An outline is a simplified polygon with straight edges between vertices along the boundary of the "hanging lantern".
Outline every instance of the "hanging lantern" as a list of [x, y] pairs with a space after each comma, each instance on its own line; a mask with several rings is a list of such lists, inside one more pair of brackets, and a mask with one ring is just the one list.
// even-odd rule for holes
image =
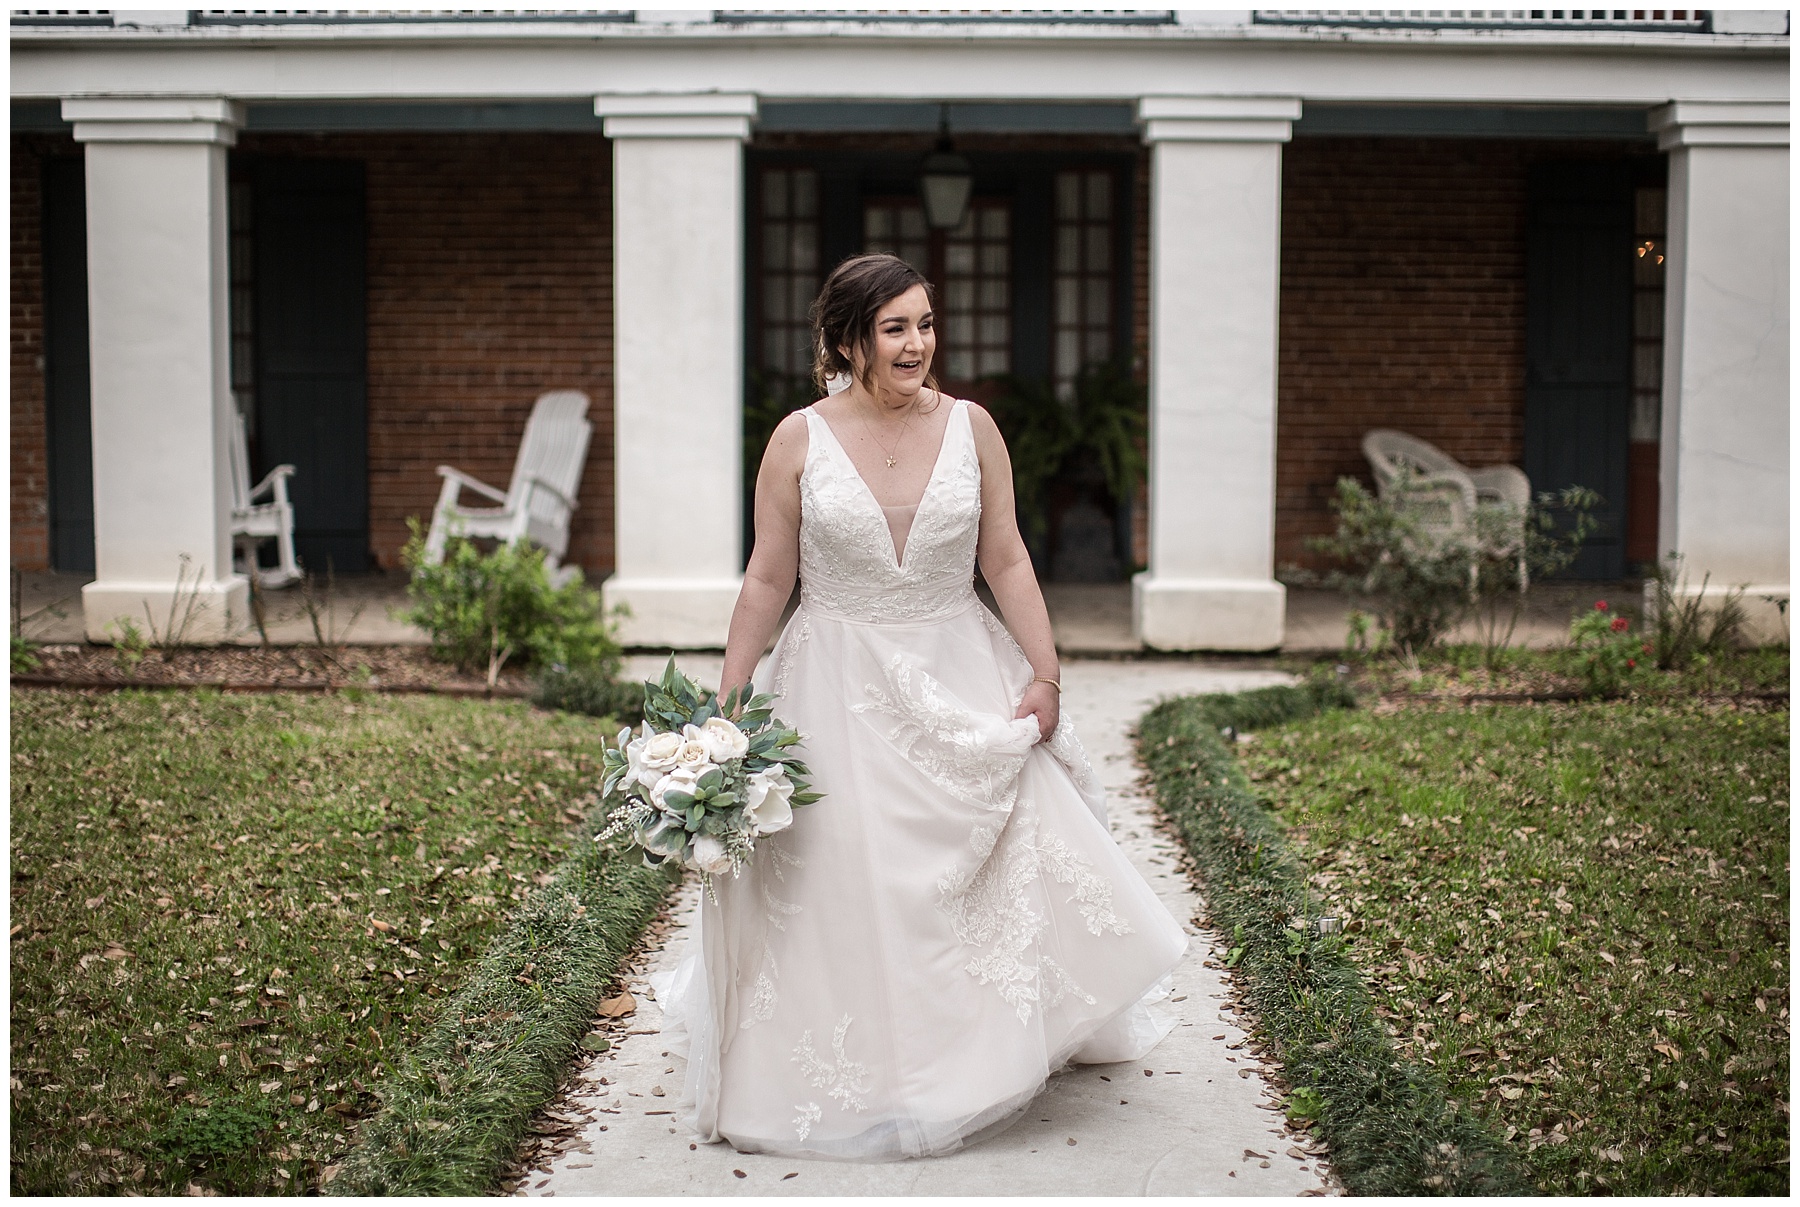
[[967, 159], [953, 151], [948, 129], [947, 106], [943, 106], [937, 149], [923, 161], [921, 170], [920, 189], [927, 223], [930, 228], [940, 230], [953, 230], [961, 226], [967, 214], [973, 183], [972, 169]]

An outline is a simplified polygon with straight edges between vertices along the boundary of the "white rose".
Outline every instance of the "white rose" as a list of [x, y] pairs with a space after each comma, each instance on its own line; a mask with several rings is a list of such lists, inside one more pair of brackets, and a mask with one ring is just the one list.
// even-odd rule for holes
[[682, 741], [676, 756], [676, 767], [681, 768], [699, 768], [710, 764], [710, 760], [705, 742], [690, 738]]
[[619, 746], [625, 755], [627, 763], [624, 784], [639, 783], [648, 788], [662, 773], [646, 767], [644, 759], [645, 750], [650, 740], [646, 737], [629, 738], [630, 730], [621, 730]]
[[659, 771], [666, 771], [676, 765], [677, 757], [683, 745], [682, 736], [674, 733], [648, 733], [641, 740], [645, 743], [641, 753], [642, 765], [646, 768]]
[[702, 726], [685, 726], [683, 733], [687, 739], [700, 741], [706, 747], [710, 761], [720, 763], [744, 757], [748, 750], [748, 737], [729, 719], [717, 716], [708, 719]]
[[746, 818], [751, 822], [754, 834], [759, 836], [773, 833], [788, 827], [792, 821], [792, 810], [789, 800], [795, 788], [786, 775], [785, 768], [778, 765], [773, 769], [756, 772], [749, 777], [746, 786]]
[[720, 874], [732, 870], [732, 862], [725, 846], [720, 840], [712, 836], [703, 834], [696, 836], [693, 847], [692, 858], [693, 863], [700, 871], [710, 874]]
[[679, 791], [690, 794], [694, 792], [700, 774], [687, 768], [678, 768], [661, 776], [650, 788], [651, 801], [660, 809], [668, 810], [672, 807], [665, 803], [665, 795], [671, 791]]

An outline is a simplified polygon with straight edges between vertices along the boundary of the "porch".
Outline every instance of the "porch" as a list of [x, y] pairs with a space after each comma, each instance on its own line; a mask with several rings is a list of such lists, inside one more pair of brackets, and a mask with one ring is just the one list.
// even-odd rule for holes
[[[313, 646], [323, 633], [329, 642], [350, 645], [422, 645], [428, 641], [423, 631], [395, 618], [407, 605], [404, 576], [392, 572], [338, 577], [331, 591], [309, 601], [298, 587], [267, 593], [263, 630], [252, 627], [229, 638], [230, 644], [259, 645], [265, 638], [275, 646]], [[1059, 655], [1065, 658], [1186, 657], [1150, 649], [1133, 631], [1129, 583], [1055, 583], [1043, 585]], [[31, 571], [20, 575], [19, 613], [24, 637], [38, 644], [75, 644], [87, 640], [80, 605], [82, 588], [91, 580], [87, 575]], [[1529, 596], [1513, 642], [1532, 649], [1556, 648], [1567, 642], [1570, 619], [1600, 598], [1633, 599], [1641, 590], [1641, 582], [1630, 580], [1612, 583], [1564, 582], [1539, 585]], [[1283, 642], [1276, 653], [1301, 656], [1327, 655], [1345, 648], [1350, 607], [1336, 592], [1289, 588], [1286, 593]], [[1476, 641], [1480, 635], [1468, 626], [1447, 638], [1452, 641]], [[991, 609], [996, 605], [982, 583], [977, 589]]]
[[[914, 258], [940, 286], [946, 383], [979, 398], [1020, 379], [1066, 397], [1083, 367], [1109, 363], [1148, 391], [1148, 483], [1131, 493], [1105, 489], [1075, 465], [1049, 481], [1034, 550], [1064, 631], [1116, 642], [1123, 596], [1132, 643], [1169, 651], [1287, 649], [1308, 608], [1291, 606], [1277, 572], [1308, 557], [1337, 477], [1366, 475], [1357, 441], [1371, 427], [1404, 427], [1470, 464], [1521, 463], [1541, 490], [1577, 482], [1601, 490], [1608, 509], [1581, 575], [1615, 580], [1666, 550], [1754, 599], [1787, 597], [1786, 358], [1757, 334], [1786, 325], [1786, 140], [1785, 49], [1750, 59], [1698, 26], [1607, 34], [1603, 81], [1581, 35], [1551, 56], [1531, 41], [1470, 59], [1454, 35], [1329, 39], [1244, 13], [1260, 42], [1245, 51], [1234, 22], [1169, 17], [1043, 40], [956, 28], [735, 25], [685, 16], [656, 24], [596, 17], [577, 52], [543, 33], [486, 25], [451, 67], [402, 38], [381, 53], [421, 57], [404, 94], [351, 86], [360, 44], [286, 30], [264, 51], [294, 65], [272, 91], [212, 18], [165, 33], [68, 32], [15, 44], [15, 105], [14, 546], [17, 565], [76, 568], [84, 549], [99, 571], [83, 589], [84, 632], [168, 606], [181, 556], [206, 567], [211, 637], [240, 641], [250, 615], [221, 514], [224, 429], [233, 406], [251, 418], [258, 467], [295, 462], [313, 566], [395, 568], [408, 517], [429, 514], [438, 462], [504, 482], [530, 400], [545, 388], [583, 388], [596, 424], [569, 556], [632, 612], [631, 644], [704, 648], [721, 644], [751, 538], [746, 501], [760, 436], [798, 396], [806, 302], [836, 258], [874, 248]], [[936, 221], [918, 191], [929, 154], [960, 156], [967, 207]], [[708, 517], [679, 548], [658, 536], [675, 464], [687, 513]], [[872, 69], [886, 85], [824, 97], [804, 79], [861, 79]], [[142, 95], [113, 92], [121, 63], [162, 82]], [[165, 79], [159, 53], [189, 43], [208, 48]]]

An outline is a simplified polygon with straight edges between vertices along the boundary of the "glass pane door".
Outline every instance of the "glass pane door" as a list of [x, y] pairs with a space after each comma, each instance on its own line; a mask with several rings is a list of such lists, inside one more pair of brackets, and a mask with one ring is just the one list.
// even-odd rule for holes
[[938, 342], [933, 371], [942, 382], [966, 386], [981, 378], [1012, 371], [1011, 206], [1005, 199], [975, 199], [958, 229], [934, 233], [927, 228], [921, 203], [913, 198], [869, 200], [864, 209], [865, 251], [895, 254], [923, 272], [938, 288]]

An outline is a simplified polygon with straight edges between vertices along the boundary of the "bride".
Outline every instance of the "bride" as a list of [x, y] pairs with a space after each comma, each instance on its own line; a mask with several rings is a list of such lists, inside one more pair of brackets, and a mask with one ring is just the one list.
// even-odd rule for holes
[[[670, 1026], [689, 1036], [684, 1115], [700, 1137], [752, 1151], [837, 1159], [882, 1160], [949, 1153], [1011, 1123], [1061, 1065], [1137, 1059], [1164, 1036], [1145, 1006], [1185, 949], [1186, 937], [1107, 833], [1103, 795], [1059, 704], [1059, 668], [1046, 609], [1016, 525], [1008, 451], [988, 413], [934, 389], [932, 287], [902, 259], [872, 254], [844, 261], [813, 304], [817, 376], [848, 375], [850, 387], [787, 417], [774, 432], [755, 482], [755, 546], [730, 626], [720, 692], [750, 681], [778, 696], [775, 713], [806, 735], [801, 750], [823, 799], [798, 813], [792, 828], [759, 841], [755, 862], [703, 904], [697, 950], [662, 994]], [[799, 576], [801, 601], [766, 660], [756, 664]], [[971, 584], [977, 561], [1007, 624], [981, 604]]]

